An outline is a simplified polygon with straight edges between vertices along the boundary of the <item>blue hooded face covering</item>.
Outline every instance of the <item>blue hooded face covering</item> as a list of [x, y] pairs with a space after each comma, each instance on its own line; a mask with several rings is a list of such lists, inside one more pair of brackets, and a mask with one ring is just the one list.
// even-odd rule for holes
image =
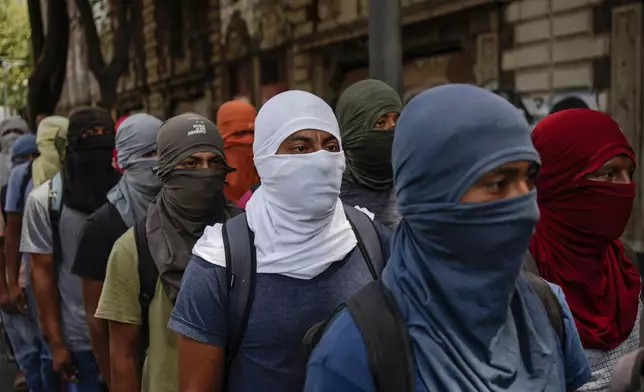
[[127, 227], [131, 227], [146, 215], [149, 204], [161, 189], [161, 179], [152, 171], [157, 162], [156, 156], [152, 157], [143, 156], [155, 151], [157, 134], [162, 122], [157, 118], [148, 114], [141, 113], [130, 116], [120, 124], [116, 139], [117, 156], [119, 166], [125, 170], [124, 174], [115, 187], [111, 189], [107, 196], [109, 202], [114, 205]]
[[556, 364], [560, 357], [557, 338], [539, 299], [520, 275], [523, 257], [539, 215], [535, 190], [519, 196], [486, 203], [462, 204], [460, 199], [478, 179], [491, 170], [508, 163], [519, 161], [539, 162], [539, 157], [532, 144], [528, 125], [518, 111], [501, 97], [476, 87], [464, 85], [448, 85], [431, 89], [414, 98], [404, 110], [399, 120], [393, 147], [393, 165], [398, 207], [403, 219], [393, 238], [392, 255], [384, 274], [384, 281], [398, 302], [408, 327], [415, 361], [416, 379], [428, 390], [497, 391], [513, 390], [540, 391], [560, 388]]

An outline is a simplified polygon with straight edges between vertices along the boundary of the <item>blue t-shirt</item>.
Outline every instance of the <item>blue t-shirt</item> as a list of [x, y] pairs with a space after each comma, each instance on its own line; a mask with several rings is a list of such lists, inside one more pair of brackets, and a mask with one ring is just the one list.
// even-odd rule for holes
[[[232, 365], [227, 392], [249, 392], [264, 391], [301, 392], [305, 381], [306, 363], [302, 341], [305, 334], [309, 328], [332, 314], [336, 307], [347, 300], [371, 280], [371, 274], [357, 247], [342, 260], [334, 263], [324, 272], [311, 280], [301, 280], [275, 274], [258, 274], [253, 305], [239, 352]], [[228, 288], [225, 268], [213, 265], [194, 255], [185, 272], [180, 291], [169, 325], [171, 329], [183, 335], [203, 343], [225, 348], [229, 332], [227, 318], [228, 298]], [[390, 231], [376, 224], [381, 240], [383, 254], [387, 259], [389, 254]]]
[[15, 165], [11, 172], [8, 184], [5, 205], [5, 211], [8, 213], [14, 213], [23, 212], [26, 200], [33, 187], [33, 183], [31, 177], [28, 181], [24, 194], [21, 195], [20, 191], [25, 177], [29, 174], [28, 170], [31, 163], [32, 162], [29, 161]]
[[[341, 312], [329, 327], [318, 346], [314, 351], [308, 364], [305, 392], [375, 392], [373, 381], [369, 369], [364, 342], [358, 329], [349, 312], [345, 309]], [[561, 386], [560, 391], [572, 391], [576, 390], [588, 381], [591, 375], [591, 370], [581, 344], [572, 314], [565, 300], [563, 292], [558, 286], [550, 284], [562, 306], [565, 331], [565, 338], [564, 347], [559, 347], [563, 360], [558, 361]], [[416, 378], [414, 390], [418, 392], [427, 392]]]

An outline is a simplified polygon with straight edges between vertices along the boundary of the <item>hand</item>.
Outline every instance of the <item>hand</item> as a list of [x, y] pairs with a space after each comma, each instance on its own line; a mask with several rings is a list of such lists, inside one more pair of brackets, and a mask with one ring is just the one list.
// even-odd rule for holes
[[19, 285], [14, 285], [9, 288], [9, 296], [10, 302], [13, 308], [19, 312], [23, 313], [27, 313], [27, 305], [25, 293], [23, 289]]
[[75, 372], [73, 364], [71, 355], [68, 349], [63, 345], [61, 345], [56, 347], [52, 347], [52, 359], [53, 369], [55, 372], [60, 374], [65, 381], [71, 381], [75, 379]]

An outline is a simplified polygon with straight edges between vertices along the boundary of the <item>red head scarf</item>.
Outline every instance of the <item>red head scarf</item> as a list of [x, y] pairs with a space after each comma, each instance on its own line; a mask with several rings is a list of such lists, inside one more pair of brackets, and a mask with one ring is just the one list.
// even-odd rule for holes
[[[121, 172], [123, 174], [124, 170], [118, 166], [117, 152], [116, 147], [113, 151], [113, 164], [117, 170]], [[127, 119], [130, 115], [127, 115], [120, 117], [117, 121], [115, 125], [115, 133], [118, 132], [118, 128], [123, 121]]]
[[633, 150], [616, 122], [607, 114], [587, 109], [571, 109], [552, 114], [541, 121], [533, 131], [533, 141], [542, 159], [542, 165], [536, 183], [541, 216], [530, 244], [530, 251], [536, 261], [543, 278], [562, 287], [573, 314], [584, 348], [607, 350], [616, 348], [628, 337], [634, 326], [639, 306], [640, 278], [637, 268], [626, 256], [620, 239], [630, 215], [635, 194], [635, 185], [585, 180], [586, 175], [597, 170], [609, 160], [619, 155], [625, 155], [635, 162]]
[[242, 197], [259, 179], [254, 164], [252, 146], [254, 139], [254, 123], [257, 112], [253, 106], [242, 100], [235, 100], [224, 103], [219, 109], [217, 116], [217, 125], [225, 144], [226, 160], [230, 166], [236, 168], [236, 171], [227, 175], [224, 193], [232, 202], [237, 203]]

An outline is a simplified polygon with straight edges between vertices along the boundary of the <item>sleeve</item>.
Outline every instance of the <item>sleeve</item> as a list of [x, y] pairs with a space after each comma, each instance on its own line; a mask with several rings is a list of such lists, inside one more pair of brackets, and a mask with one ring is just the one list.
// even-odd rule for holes
[[20, 194], [22, 182], [25, 175], [24, 171], [19, 167], [15, 167], [11, 172], [8, 184], [7, 185], [7, 191], [5, 205], [5, 211], [9, 213], [22, 212], [22, 208], [18, 205], [21, 198]]
[[29, 195], [24, 209], [20, 251], [25, 253], [48, 254], [53, 254], [53, 237], [47, 202], [48, 188], [48, 182], [43, 184]]
[[581, 343], [572, 314], [566, 300], [562, 289], [555, 284], [549, 283], [551, 287], [562, 307], [565, 336], [565, 340], [562, 348], [567, 391], [575, 391], [585, 384], [591, 378], [591, 369], [586, 355]]
[[88, 218], [82, 230], [77, 250], [71, 272], [83, 278], [98, 281], [104, 281], [108, 260], [114, 244], [114, 238], [111, 234], [111, 228], [105, 226], [110, 224], [107, 219], [103, 219], [102, 208], [93, 215]]
[[168, 327], [174, 331], [202, 343], [219, 347], [225, 347], [228, 339], [227, 294], [227, 282], [225, 268], [211, 264], [197, 256], [192, 256], [183, 277], [181, 287]]
[[375, 392], [375, 387], [369, 370], [364, 342], [357, 327], [347, 310], [343, 310], [328, 328], [312, 354], [307, 366], [307, 374], [304, 392], [324, 392], [328, 391], [341, 392]]
[[96, 318], [104, 319], [123, 323], [140, 325], [142, 321], [141, 309], [139, 300], [140, 288], [138, 269], [138, 261], [133, 231], [131, 228], [115, 243], [108, 260], [106, 276], [98, 306], [95, 314]]

